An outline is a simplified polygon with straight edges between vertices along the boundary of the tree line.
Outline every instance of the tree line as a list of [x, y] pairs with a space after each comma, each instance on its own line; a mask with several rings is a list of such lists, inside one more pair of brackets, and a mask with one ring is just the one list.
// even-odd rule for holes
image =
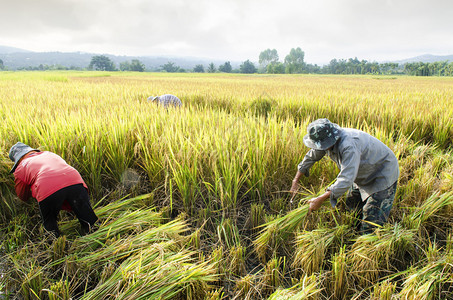
[[[343, 59], [332, 59], [328, 64], [321, 67], [315, 64], [309, 64], [304, 61], [305, 55], [304, 51], [300, 47], [291, 49], [289, 53], [281, 61], [276, 49], [267, 49], [261, 52], [259, 56], [257, 65], [248, 59], [240, 64], [238, 68], [234, 69], [229, 61], [217, 66], [212, 62], [205, 67], [203, 64], [198, 64], [192, 69], [185, 69], [178, 66], [173, 62], [169, 61], [158, 68], [150, 71], [158, 71], [171, 73], [176, 72], [213, 73], [219, 72], [224, 73], [240, 73], [251, 74], [256, 73], [279, 74], [391, 74], [395, 74], [417, 76], [453, 76], [453, 62], [445, 61], [429, 63], [419, 62], [406, 63], [402, 64], [394, 63], [384, 63], [372, 62], [355, 58]], [[121, 62], [118, 67], [110, 58], [104, 55], [96, 55], [91, 58], [90, 64], [85, 68], [89, 70], [112, 71], [126, 71], [143, 72], [148, 71], [143, 63], [137, 59]], [[26, 67], [21, 70], [81, 70], [84, 68], [76, 67], [67, 67], [60, 65], [45, 65], [41, 64], [36, 67]], [[0, 70], [6, 70], [2, 60], [0, 61]]]
[[[395, 74], [417, 76], [453, 76], [453, 62], [446, 61], [430, 63], [418, 62], [401, 64], [388, 62], [384, 63], [372, 62], [355, 58], [343, 59], [332, 59], [328, 64], [321, 67], [315, 64], [309, 64], [304, 61], [305, 53], [300, 47], [291, 49], [290, 53], [281, 62], [276, 49], [266, 49], [259, 54], [258, 66], [249, 60], [242, 62], [238, 69], [233, 69], [229, 61], [216, 67], [212, 62], [205, 68], [203, 64], [198, 64], [191, 70], [183, 69], [171, 62], [161, 65], [158, 71], [171, 72], [177, 72], [214, 73], [218, 72], [229, 73], [240, 73], [251, 74], [256, 73], [279, 74], [343, 74], [347, 75], [354, 74]], [[113, 71], [117, 70], [112, 62], [107, 56], [94, 56], [89, 66], [90, 69], [109, 71]], [[134, 71], [145, 72], [145, 66], [138, 60], [132, 60], [132, 63], [126, 62], [120, 64], [120, 71]]]

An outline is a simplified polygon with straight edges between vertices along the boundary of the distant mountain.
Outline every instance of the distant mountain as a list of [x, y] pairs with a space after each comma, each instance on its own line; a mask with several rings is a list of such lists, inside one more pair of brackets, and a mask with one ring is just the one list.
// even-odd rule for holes
[[0, 44], [0, 55], [3, 54], [15, 53], [32, 52], [30, 51], [18, 48], [11, 47], [5, 46], [1, 46]]
[[453, 62], [453, 55], [440, 56], [436, 55], [427, 54], [419, 56], [402, 60], [394, 61], [395, 62], [401, 64], [416, 62], [420, 62], [429, 63], [435, 62], [446, 61]]
[[[22, 49], [0, 45], [0, 58], [7, 69], [14, 70], [30, 67], [38, 67], [41, 65], [53, 66], [58, 65], [69, 68], [78, 68], [82, 69], [87, 68], [91, 61], [92, 57], [100, 54], [81, 52], [34, 52]], [[145, 56], [119, 56], [103, 54], [111, 59], [119, 69], [120, 63], [134, 59], [140, 60], [145, 66], [148, 71], [156, 71], [163, 65], [172, 61], [175, 65], [187, 70], [192, 70], [196, 65], [201, 64], [207, 69], [208, 65], [212, 62], [217, 67], [228, 60], [214, 60], [206, 58], [184, 57]], [[401, 65], [411, 62], [427, 62], [446, 61], [453, 62], [453, 55], [441, 56], [428, 54], [402, 60], [392, 61]], [[242, 62], [234, 61], [230, 61], [233, 68], [238, 68]]]
[[[106, 54], [100, 54], [80, 52], [33, 52], [21, 49], [3, 46], [0, 46], [0, 58], [3, 62], [5, 67], [11, 70], [15, 70], [30, 67], [38, 67], [41, 65], [49, 65], [47, 66], [60, 65], [69, 68], [87, 68], [90, 63], [93, 56], [100, 55], [104, 55], [108, 57], [115, 63], [118, 69], [120, 63], [134, 59], [140, 60], [145, 66], [147, 70], [157, 70], [163, 65], [172, 61], [175, 65], [188, 70], [192, 70], [197, 64], [202, 64], [206, 69], [211, 62], [217, 67], [226, 62], [221, 60], [213, 60], [206, 58], [182, 57], [147, 56], [118, 56]], [[231, 61], [232, 68], [237, 68], [240, 64], [240, 62]]]

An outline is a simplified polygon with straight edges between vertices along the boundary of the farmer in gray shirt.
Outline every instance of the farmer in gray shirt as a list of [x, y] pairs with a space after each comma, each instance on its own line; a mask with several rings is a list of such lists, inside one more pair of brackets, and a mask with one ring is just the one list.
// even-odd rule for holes
[[147, 99], [147, 100], [157, 104], [161, 105], [166, 108], [170, 107], [168, 106], [180, 107], [183, 105], [182, 104], [181, 100], [177, 97], [173, 95], [169, 94], [163, 94], [165, 95], [157, 96], [152, 96]]
[[337, 203], [337, 199], [349, 190], [346, 200], [347, 209], [356, 210], [362, 220], [360, 229], [364, 233], [369, 233], [374, 230], [375, 224], [382, 225], [387, 221], [394, 200], [399, 172], [399, 168], [397, 159], [393, 152], [384, 144], [374, 137], [362, 131], [348, 128], [342, 128], [326, 119], [318, 119], [307, 126], [308, 133], [304, 138], [304, 144], [310, 148], [303, 160], [298, 166], [298, 171], [292, 183], [291, 191], [294, 197], [299, 187], [298, 182], [302, 174], [308, 177], [310, 168], [327, 154], [337, 165], [340, 171], [334, 184], [328, 187], [325, 193], [309, 201], [309, 212], [315, 211], [320, 208], [323, 202], [329, 198], [333, 208]]

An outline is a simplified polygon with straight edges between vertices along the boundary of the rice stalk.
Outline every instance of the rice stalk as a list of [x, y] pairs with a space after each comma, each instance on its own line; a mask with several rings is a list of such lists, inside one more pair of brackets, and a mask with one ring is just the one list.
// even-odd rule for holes
[[63, 280], [63, 279], [56, 282], [50, 286], [50, 289], [43, 289], [44, 292], [45, 290], [48, 294], [49, 300], [58, 300], [65, 299], [63, 300], [70, 299], [71, 299], [69, 283], [68, 280]]
[[241, 276], [245, 274], [246, 265], [245, 262], [245, 257], [246, 249], [245, 247], [238, 244], [239, 245], [232, 246], [229, 251], [228, 258], [228, 272], [232, 275], [240, 277]]
[[310, 231], [302, 231], [296, 235], [295, 247], [296, 247], [294, 259], [292, 265], [294, 268], [299, 269], [305, 274], [310, 275], [316, 272], [319, 272], [328, 261], [328, 252], [333, 253], [340, 248], [342, 242], [349, 228], [347, 225], [341, 225], [333, 228], [317, 229]]
[[222, 246], [215, 248], [210, 255], [209, 260], [211, 262], [216, 274], [223, 276], [226, 272], [225, 262], [224, 251]]
[[240, 245], [240, 238], [238, 229], [236, 224], [234, 224], [232, 220], [229, 218], [227, 218], [222, 220], [220, 224], [217, 227], [217, 236], [220, 242], [224, 245], [226, 249], [229, 249], [237, 245]]
[[256, 229], [264, 223], [264, 217], [265, 213], [264, 208], [264, 204], [262, 204], [252, 203], [250, 209], [250, 220], [249, 225], [251, 230], [256, 232]]
[[[104, 264], [110, 262], [117, 262], [125, 259], [133, 255], [142, 251], [151, 244], [172, 240], [174, 248], [178, 248], [178, 237], [182, 242], [182, 237], [179, 236], [187, 229], [185, 223], [175, 220], [153, 228], [153, 227], [136, 234], [127, 236], [120, 236], [109, 242], [103, 236], [104, 242], [103, 244], [100, 240], [96, 240], [92, 237], [91, 239], [85, 239], [88, 244], [84, 243], [73, 245], [73, 251], [77, 253], [78, 255], [77, 263], [86, 265], [92, 267]], [[172, 239], [176, 237], [176, 241]]]
[[248, 274], [238, 279], [235, 283], [234, 294], [234, 298], [232, 299], [254, 299], [254, 295], [256, 295], [258, 291], [257, 290], [257, 279], [255, 275], [253, 274]]
[[370, 299], [375, 300], [389, 300], [394, 299], [396, 292], [396, 282], [392, 282], [389, 280], [385, 280], [376, 284], [373, 288], [373, 290], [370, 296]]
[[216, 277], [213, 271], [213, 266], [207, 262], [194, 263], [194, 252], [182, 251], [175, 252], [171, 249], [174, 244], [170, 241], [164, 243], [154, 244], [123, 261], [113, 274], [105, 281], [83, 296], [83, 299], [101, 299], [109, 296], [113, 296], [117, 299], [179, 299], [184, 296], [188, 299], [198, 299], [207, 293], [209, 287], [209, 283], [215, 281]]
[[311, 300], [322, 299], [321, 296], [322, 288], [319, 288], [320, 284], [316, 275], [309, 276], [305, 275], [301, 280], [301, 282], [287, 289], [278, 289], [272, 294], [270, 296], [267, 300], [293, 300], [304, 299]]
[[451, 207], [453, 204], [453, 191], [452, 191], [441, 194], [438, 192], [434, 193], [427, 199], [423, 202], [421, 206], [413, 209], [414, 211], [406, 216], [403, 220], [403, 224], [410, 229], [420, 230], [422, 226], [426, 226], [429, 219], [434, 216], [438, 216], [440, 211], [446, 207]]
[[420, 264], [420, 267], [414, 267], [409, 269], [403, 283], [401, 291], [398, 294], [399, 297], [406, 299], [449, 299], [453, 297], [453, 271], [452, 264], [453, 262], [451, 253], [448, 253], [444, 256], [439, 258], [438, 260], [429, 262], [425, 264]]
[[42, 291], [44, 287], [44, 276], [42, 268], [38, 266], [32, 266], [25, 275], [22, 279], [21, 288], [21, 295], [25, 300], [34, 299], [41, 299]]
[[349, 268], [347, 264], [346, 258], [345, 245], [339, 249], [339, 252], [335, 253], [332, 258], [332, 281], [331, 279], [332, 296], [336, 299], [347, 299], [347, 294], [349, 286], [348, 272]]
[[294, 233], [297, 228], [301, 226], [308, 212], [308, 205], [304, 205], [291, 211], [283, 216], [270, 221], [263, 225], [261, 230], [257, 238], [253, 242], [256, 251], [261, 261], [265, 261], [269, 254], [275, 252], [277, 248], [286, 242], [290, 236]]
[[274, 258], [268, 261], [264, 268], [263, 279], [263, 283], [266, 291], [272, 293], [277, 288], [282, 285], [286, 267], [286, 261], [284, 257], [280, 257], [278, 258]]
[[405, 229], [397, 223], [394, 226], [386, 225], [382, 229], [378, 229], [372, 234], [363, 235], [357, 238], [347, 255], [347, 262], [351, 267], [350, 271], [355, 281], [361, 288], [371, 285], [378, 280], [381, 275], [387, 275], [393, 272], [407, 268], [417, 256], [415, 251], [417, 246], [416, 243], [415, 232]]

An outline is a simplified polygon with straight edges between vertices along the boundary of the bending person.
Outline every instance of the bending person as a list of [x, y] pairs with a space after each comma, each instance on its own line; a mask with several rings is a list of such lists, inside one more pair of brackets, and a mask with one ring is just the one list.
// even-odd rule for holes
[[337, 199], [349, 190], [346, 200], [347, 209], [356, 210], [362, 220], [360, 229], [362, 233], [371, 233], [377, 225], [382, 225], [387, 222], [396, 192], [399, 169], [397, 158], [391, 150], [382, 142], [367, 133], [356, 129], [342, 128], [326, 119], [318, 119], [307, 126], [308, 133], [304, 138], [304, 144], [310, 148], [303, 160], [298, 166], [298, 171], [292, 183], [291, 191], [294, 197], [298, 189], [298, 183], [302, 174], [308, 177], [310, 168], [327, 154], [337, 165], [340, 171], [334, 183], [326, 189], [325, 193], [309, 201], [309, 212], [315, 211], [320, 208], [323, 202], [329, 199], [333, 208], [337, 203]]
[[171, 106], [180, 107], [182, 106], [182, 104], [181, 100], [177, 97], [173, 95], [169, 94], [164, 94], [166, 95], [156, 96], [152, 96], [147, 99], [147, 100], [162, 106], [167, 107]]
[[19, 198], [24, 201], [28, 201], [30, 197], [35, 198], [38, 202], [44, 228], [59, 238], [60, 234], [57, 222], [58, 214], [61, 209], [74, 212], [80, 223], [84, 234], [90, 232], [98, 218], [95, 214], [90, 204], [88, 190], [86, 185], [78, 171], [69, 165], [59, 156], [51, 152], [34, 149], [20, 142], [12, 146], [9, 152], [9, 157], [14, 163], [10, 173], [14, 173], [15, 181], [15, 189]]

